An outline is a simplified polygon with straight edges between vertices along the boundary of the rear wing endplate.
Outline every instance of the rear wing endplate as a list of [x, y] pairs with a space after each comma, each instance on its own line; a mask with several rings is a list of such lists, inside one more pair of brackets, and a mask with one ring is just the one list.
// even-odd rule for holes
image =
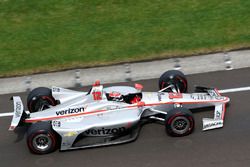
[[13, 115], [10, 127], [9, 128], [10, 131], [13, 131], [19, 124], [21, 120], [22, 116], [24, 112], [24, 109], [23, 104], [20, 97], [18, 96], [13, 96], [12, 99], [14, 104], [14, 108]]

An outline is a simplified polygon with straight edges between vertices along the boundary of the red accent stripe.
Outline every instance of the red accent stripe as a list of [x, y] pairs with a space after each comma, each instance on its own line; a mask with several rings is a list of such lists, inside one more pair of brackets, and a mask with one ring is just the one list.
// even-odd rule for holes
[[17, 127], [15, 126], [11, 126], [10, 125], [9, 130], [13, 130]]
[[85, 115], [96, 113], [101, 112], [108, 111], [106, 110], [97, 110], [88, 112], [82, 113], [80, 113], [68, 115], [59, 116], [55, 116], [44, 118], [33, 118], [25, 120], [24, 122], [29, 123], [40, 121], [43, 121], [50, 120], [63, 118], [76, 116]]
[[226, 109], [226, 104], [224, 104], [223, 107], [222, 116], [222, 120], [224, 120]]
[[[44, 121], [56, 119], [71, 117], [75, 116], [86, 115], [98, 113], [108, 111], [110, 110], [102, 109], [102, 110], [98, 110], [86, 112], [74, 114], [68, 115], [59, 116], [55, 116], [44, 118], [32, 118], [24, 120], [25, 123], [30, 123], [40, 121]], [[227, 102], [228, 100], [227, 96], [225, 100], [219, 100], [207, 101], [203, 101], [187, 102], [179, 102], [182, 104], [193, 104], [206, 103], [211, 102], [209, 103], [220, 102]], [[175, 104], [178, 102], [167, 102], [163, 103], [152, 103], [146, 104], [143, 106], [153, 106], [167, 104]], [[137, 104], [124, 107], [125, 108], [129, 108], [142, 107], [142, 103], [138, 104], [137, 102]], [[224, 115], [223, 116], [224, 118]]]
[[157, 105], [170, 104], [174, 104], [178, 103], [183, 104], [193, 104], [206, 103], [210, 103], [208, 102], [213, 103], [220, 102], [224, 103], [228, 101], [228, 100], [227, 96], [225, 100], [214, 100], [208, 101], [210, 100], [204, 101], [200, 101], [186, 102], [173, 102], [159, 103], [153, 103], [145, 104], [145, 106], [152, 106]]
[[172, 93], [168, 93], [169, 97], [169, 99], [182, 98], [183, 98], [183, 97], [182, 93], [174, 93], [170, 92]]
[[214, 89], [216, 93], [220, 96], [221, 96], [221, 95], [216, 87], [215, 89]]

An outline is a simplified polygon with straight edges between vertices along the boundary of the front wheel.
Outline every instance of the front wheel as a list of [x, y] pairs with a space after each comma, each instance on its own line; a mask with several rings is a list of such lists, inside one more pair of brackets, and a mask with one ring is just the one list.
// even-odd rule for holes
[[39, 154], [46, 154], [55, 151], [57, 148], [57, 134], [53, 131], [50, 123], [48, 122], [39, 122], [32, 124], [29, 128], [27, 134], [27, 144], [29, 149], [32, 153]]
[[179, 107], [180, 108], [175, 108], [169, 112], [168, 113], [166, 116], [165, 122], [166, 132], [171, 136], [179, 137], [188, 135], [192, 133], [194, 129], [194, 119], [192, 114], [189, 110], [185, 108]]
[[[162, 74], [159, 79], [159, 89], [161, 90], [172, 85], [174, 86], [177, 91], [177, 92], [182, 93], [186, 93], [188, 88], [188, 85], [187, 80], [185, 76], [181, 71], [175, 70], [169, 70]], [[172, 92], [172, 89], [166, 89], [165, 92]]]

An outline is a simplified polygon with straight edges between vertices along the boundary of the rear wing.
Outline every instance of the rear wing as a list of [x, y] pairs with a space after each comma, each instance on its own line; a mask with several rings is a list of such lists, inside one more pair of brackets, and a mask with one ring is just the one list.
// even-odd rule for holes
[[19, 125], [24, 114], [25, 113], [24, 110], [23, 104], [20, 97], [18, 96], [14, 96], [10, 99], [12, 99], [14, 104], [14, 108], [13, 115], [10, 127], [9, 128], [10, 131], [12, 131]]

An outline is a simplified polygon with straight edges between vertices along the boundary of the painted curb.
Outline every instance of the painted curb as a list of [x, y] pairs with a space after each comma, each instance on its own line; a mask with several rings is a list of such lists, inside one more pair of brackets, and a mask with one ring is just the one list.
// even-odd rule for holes
[[130, 63], [126, 63], [122, 65], [116, 65], [104, 67], [100, 67], [84, 69], [80, 69], [58, 72], [18, 77], [8, 78], [0, 78], [0, 94], [4, 94], [22, 92], [41, 86], [50, 87], [54, 85], [56, 86], [65, 87], [83, 86], [90, 85], [97, 79], [101, 80], [101, 83], [110, 83], [132, 81], [147, 79], [158, 78], [162, 73], [168, 70], [174, 69], [178, 69], [182, 70], [186, 74], [191, 74], [236, 69], [250, 67], [250, 50], [244, 50], [240, 51], [234, 51], [226, 53], [206, 54], [208, 55], [195, 56], [183, 58], [176, 58], [159, 60], [148, 62]]

